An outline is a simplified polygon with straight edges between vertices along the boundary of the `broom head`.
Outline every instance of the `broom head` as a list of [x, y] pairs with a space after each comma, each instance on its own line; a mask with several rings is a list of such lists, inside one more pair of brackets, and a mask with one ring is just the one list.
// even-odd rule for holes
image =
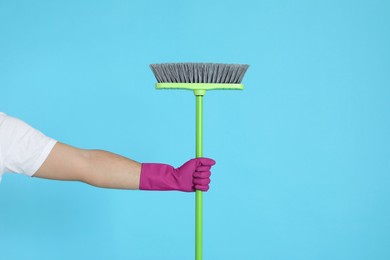
[[244, 86], [241, 82], [249, 66], [246, 64], [233, 64], [211, 63], [164, 63], [160, 64], [151, 64], [150, 66], [157, 80], [156, 89], [177, 89], [200, 90], [227, 89], [242, 90]]

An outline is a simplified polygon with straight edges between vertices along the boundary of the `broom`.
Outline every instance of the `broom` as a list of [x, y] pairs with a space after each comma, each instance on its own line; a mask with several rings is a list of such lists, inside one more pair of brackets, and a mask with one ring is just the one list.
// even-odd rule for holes
[[[196, 157], [203, 157], [203, 97], [207, 90], [243, 90], [244, 86], [241, 82], [249, 66], [245, 64], [232, 64], [210, 63], [163, 63], [161, 64], [151, 64], [150, 66], [157, 80], [156, 89], [182, 89], [193, 90], [196, 97]], [[202, 260], [202, 248], [203, 214], [203, 196], [202, 191], [196, 189], [195, 226], [195, 260]]]

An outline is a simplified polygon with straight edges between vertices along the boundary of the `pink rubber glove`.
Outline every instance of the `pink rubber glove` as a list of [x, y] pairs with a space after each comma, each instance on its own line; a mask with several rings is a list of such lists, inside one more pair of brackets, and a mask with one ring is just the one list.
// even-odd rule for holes
[[196, 190], [206, 191], [209, 189], [210, 177], [211, 174], [210, 169], [215, 164], [214, 160], [207, 158], [196, 158], [190, 160], [177, 169], [167, 164], [151, 163], [143, 163], [141, 168], [140, 185], [140, 190], [156, 190], [160, 191], [175, 190], [188, 192], [192, 192]]

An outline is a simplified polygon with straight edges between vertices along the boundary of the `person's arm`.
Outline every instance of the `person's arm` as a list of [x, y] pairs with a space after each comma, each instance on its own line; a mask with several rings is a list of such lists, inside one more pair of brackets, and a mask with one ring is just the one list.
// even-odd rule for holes
[[80, 149], [58, 142], [53, 148], [46, 160], [33, 176], [35, 177], [58, 180], [68, 180], [81, 181], [97, 187], [121, 189], [139, 189], [141, 168], [141, 164], [135, 161], [113, 153], [101, 150], [90, 150]]
[[210, 169], [215, 164], [214, 160], [207, 158], [198, 158], [189, 160], [180, 167], [176, 168], [168, 164], [154, 163], [140, 163], [113, 153], [101, 150], [87, 150], [77, 148], [57, 142], [43, 164], [33, 176], [43, 178], [58, 180], [66, 180], [81, 181], [97, 187], [119, 189], [130, 189], [153, 190], [163, 191], [172, 190], [191, 192], [198, 190], [207, 191], [209, 187], [211, 173]]
[[158, 190], [162, 191], [173, 190], [192, 192], [196, 190], [208, 191], [209, 187], [211, 171], [210, 170], [215, 161], [208, 158], [198, 158], [189, 160], [180, 167], [175, 168], [168, 164], [154, 163], [140, 163], [108, 151], [79, 149], [56, 141], [40, 132], [21, 120], [0, 113], [0, 154], [3, 165], [1, 171], [23, 174], [36, 177], [57, 180], [66, 180], [81, 181], [97, 187], [123, 189]]

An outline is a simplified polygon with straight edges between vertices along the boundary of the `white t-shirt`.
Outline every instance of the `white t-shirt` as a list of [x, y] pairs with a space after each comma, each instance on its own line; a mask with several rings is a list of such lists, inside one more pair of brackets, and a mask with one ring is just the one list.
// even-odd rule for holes
[[33, 176], [46, 159], [57, 141], [44, 135], [39, 131], [33, 128], [24, 122], [16, 118], [12, 117], [0, 112], [0, 182], [3, 174], [6, 172], [24, 174], [28, 176]]

